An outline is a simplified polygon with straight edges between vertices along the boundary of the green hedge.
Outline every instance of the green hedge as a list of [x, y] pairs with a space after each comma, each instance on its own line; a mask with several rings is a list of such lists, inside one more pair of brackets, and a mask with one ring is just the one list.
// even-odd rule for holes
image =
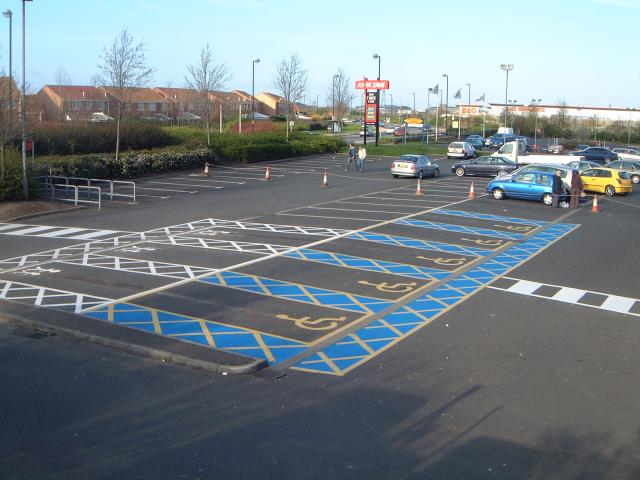
[[[35, 127], [31, 134], [35, 142], [35, 155], [68, 155], [115, 151], [116, 135], [116, 128], [114, 123], [104, 124], [71, 125], [53, 124], [48, 124]], [[120, 151], [148, 149], [168, 146], [176, 143], [175, 138], [158, 126], [140, 122], [125, 122], [121, 124]]]

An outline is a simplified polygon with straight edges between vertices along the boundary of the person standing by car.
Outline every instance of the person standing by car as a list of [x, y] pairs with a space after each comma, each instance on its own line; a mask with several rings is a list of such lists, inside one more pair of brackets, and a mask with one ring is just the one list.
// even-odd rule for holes
[[563, 171], [559, 170], [556, 170], [553, 179], [552, 191], [553, 195], [552, 206], [558, 209], [561, 195], [564, 193], [564, 185], [561, 176]]
[[356, 152], [355, 148], [353, 144], [349, 144], [348, 155], [348, 161], [346, 171], [349, 171], [352, 164], [356, 165]]
[[578, 209], [579, 201], [583, 187], [582, 181], [578, 170], [573, 170], [571, 179], [570, 188], [570, 209]]
[[359, 171], [362, 172], [364, 168], [365, 159], [367, 154], [366, 149], [364, 146], [360, 146], [358, 152], [358, 164], [357, 166]]

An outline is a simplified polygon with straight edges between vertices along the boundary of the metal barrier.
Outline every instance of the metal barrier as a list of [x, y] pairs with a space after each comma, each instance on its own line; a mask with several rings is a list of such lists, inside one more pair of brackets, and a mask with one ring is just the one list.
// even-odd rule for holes
[[[51, 189], [51, 200], [68, 201], [73, 201], [75, 206], [76, 206], [80, 203], [98, 204], [98, 210], [101, 210], [101, 201], [102, 193], [100, 187], [78, 185], [74, 185], [67, 183], [63, 184], [49, 183], [44, 184]], [[73, 198], [63, 197], [56, 197], [56, 187], [64, 188], [65, 195], [68, 195], [68, 190], [73, 189]], [[79, 192], [82, 188], [87, 190], [87, 199], [79, 199]], [[97, 200], [92, 200], [91, 190], [93, 191], [97, 191]]]
[[[82, 203], [97, 203], [100, 210], [102, 195], [108, 195], [110, 200], [113, 201], [115, 197], [131, 199], [130, 204], [136, 204], [136, 184], [132, 181], [123, 181], [103, 179], [94, 179], [82, 177], [69, 177], [45, 175], [37, 177], [48, 194], [50, 189], [51, 200], [55, 199], [55, 189], [65, 187], [65, 193], [70, 189], [74, 189], [74, 196], [73, 200], [75, 204]], [[118, 185], [132, 188], [130, 193], [124, 193], [116, 192], [115, 189]], [[103, 192], [100, 187], [91, 184], [96, 183], [108, 184], [108, 191]], [[79, 193], [86, 190], [86, 200], [79, 198]], [[92, 200], [93, 192], [97, 192], [98, 200]], [[59, 200], [66, 201], [70, 201], [73, 199], [67, 198], [59, 198]], [[86, 185], [78, 185], [77, 182], [86, 182]], [[63, 180], [65, 183], [56, 182], [56, 180]]]

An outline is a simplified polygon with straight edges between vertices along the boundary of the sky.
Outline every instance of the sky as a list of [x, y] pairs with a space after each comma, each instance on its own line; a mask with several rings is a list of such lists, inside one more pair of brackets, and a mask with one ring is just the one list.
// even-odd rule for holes
[[[91, 85], [104, 46], [110, 44], [123, 28], [127, 28], [136, 41], [145, 41], [148, 61], [156, 70], [150, 86], [184, 86], [187, 66], [197, 62], [201, 48], [208, 43], [218, 61], [226, 63], [232, 76], [225, 89], [239, 89], [251, 93], [253, 60], [259, 58], [255, 73], [255, 93], [273, 90], [274, 67], [284, 58], [296, 53], [302, 58], [310, 82], [304, 103], [326, 105], [333, 74], [341, 67], [354, 84], [356, 79], [377, 77], [378, 63], [371, 55], [380, 54], [381, 78], [390, 80], [390, 90], [384, 95], [387, 103], [410, 105], [422, 110], [427, 106], [428, 87], [447, 87], [443, 74], [448, 74], [450, 105], [460, 102], [452, 97], [462, 88], [462, 103], [468, 102], [468, 83], [471, 87], [471, 103], [484, 93], [487, 102], [504, 102], [506, 77], [499, 64], [508, 63], [515, 65], [509, 75], [508, 99], [524, 103], [540, 98], [543, 104], [558, 104], [640, 108], [640, 60], [638, 56], [638, 25], [640, 21], [640, 0], [482, 0], [435, 1], [431, 0], [378, 1], [318, 0], [172, 0], [35, 0], [26, 2], [26, 80], [34, 92], [56, 80], [56, 71], [63, 68], [74, 85]], [[0, 8], [13, 10], [13, 70], [19, 77], [22, 71], [22, 1], [4, 0]], [[0, 61], [8, 72], [9, 20], [0, 18]], [[437, 102], [432, 94], [430, 104]]]

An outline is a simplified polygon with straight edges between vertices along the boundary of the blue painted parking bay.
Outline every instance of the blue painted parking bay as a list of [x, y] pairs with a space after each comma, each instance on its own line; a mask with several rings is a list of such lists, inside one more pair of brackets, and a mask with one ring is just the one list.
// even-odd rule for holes
[[408, 304], [404, 309], [393, 312], [375, 321], [358, 331], [347, 335], [330, 346], [295, 364], [293, 368], [311, 372], [341, 375], [346, 373], [391, 347], [478, 291], [496, 279], [530, 259], [577, 227], [571, 224], [554, 224], [533, 235], [525, 242], [514, 245], [492, 258], [454, 279], [440, 286]]

